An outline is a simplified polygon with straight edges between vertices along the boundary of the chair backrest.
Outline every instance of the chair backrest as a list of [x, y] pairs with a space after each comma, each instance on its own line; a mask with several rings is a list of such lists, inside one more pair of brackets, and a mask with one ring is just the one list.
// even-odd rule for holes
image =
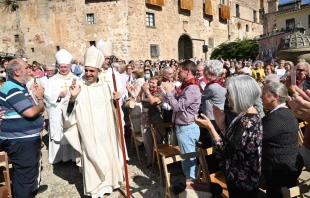
[[296, 186], [291, 188], [283, 187], [281, 188], [283, 196], [283, 198], [289, 198], [296, 197], [309, 192], [310, 190], [310, 183], [309, 183], [310, 181], [309, 181], [305, 183], [304, 183], [299, 186]]
[[170, 174], [168, 171], [167, 165], [175, 163], [189, 158], [193, 158], [198, 157], [200, 162], [201, 169], [203, 173], [202, 181], [206, 182], [208, 186], [210, 183], [211, 182], [209, 173], [205, 159], [205, 156], [202, 150], [200, 149], [198, 149], [198, 151], [190, 153], [185, 154], [181, 154], [170, 157], [162, 157], [162, 161], [164, 169], [166, 181], [166, 192], [170, 195], [168, 196], [172, 197], [171, 192], [170, 178]]
[[5, 186], [2, 186], [0, 190], [0, 196], [8, 198], [6, 197], [12, 198], [11, 186], [11, 182], [10, 178], [9, 169], [8, 157], [6, 152], [2, 151], [1, 153], [0, 151], [0, 166], [5, 168], [4, 172], [3, 170], [3, 175], [5, 183]]
[[157, 149], [157, 139], [156, 135], [157, 131], [162, 130], [168, 128], [172, 128], [176, 125], [174, 123], [170, 122], [169, 123], [155, 124], [151, 124], [151, 132], [153, 137], [154, 143], [154, 149], [158, 150]]
[[301, 128], [305, 127], [309, 124], [308, 123], [304, 121], [305, 122], [300, 122], [299, 124], [298, 137], [298, 141], [300, 148], [303, 144], [303, 142], [304, 136], [302, 132]]

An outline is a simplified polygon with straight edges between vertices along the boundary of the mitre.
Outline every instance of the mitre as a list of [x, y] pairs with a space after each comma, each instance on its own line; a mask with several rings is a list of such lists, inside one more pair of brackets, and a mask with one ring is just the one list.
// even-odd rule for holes
[[72, 59], [72, 55], [66, 50], [64, 49], [62, 49], [58, 51], [55, 56], [56, 60], [58, 64], [71, 64]]
[[99, 39], [98, 46], [97, 44], [99, 50], [102, 52], [105, 57], [108, 57], [113, 55], [113, 49], [112, 42], [109, 40], [108, 39], [105, 43], [105, 41], [101, 39], [100, 41]]
[[88, 48], [84, 56], [84, 64], [87, 68], [87, 66], [96, 68], [101, 69], [104, 61], [104, 57], [100, 50], [93, 46], [92, 46]]

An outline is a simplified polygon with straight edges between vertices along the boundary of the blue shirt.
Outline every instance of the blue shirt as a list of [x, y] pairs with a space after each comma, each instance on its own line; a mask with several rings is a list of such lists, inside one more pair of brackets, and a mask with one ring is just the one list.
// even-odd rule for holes
[[24, 141], [40, 137], [40, 133], [42, 129], [44, 121], [42, 115], [32, 118], [27, 118], [22, 115], [22, 113], [35, 105], [26, 87], [15, 80], [10, 77], [2, 87], [0, 91], [0, 106], [5, 112], [4, 116], [2, 117], [0, 137], [1, 140], [9, 140]]

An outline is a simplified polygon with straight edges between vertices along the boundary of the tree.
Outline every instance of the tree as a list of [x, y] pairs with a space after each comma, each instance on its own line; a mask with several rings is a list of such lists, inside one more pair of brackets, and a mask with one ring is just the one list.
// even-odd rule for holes
[[216, 47], [213, 51], [211, 55], [211, 59], [221, 59], [219, 58], [227, 59], [231, 59], [235, 58], [239, 60], [244, 58], [248, 58], [255, 59], [255, 58], [259, 53], [259, 47], [258, 42], [254, 40], [245, 39], [243, 40], [238, 40], [231, 42], [227, 43], [223, 43]]

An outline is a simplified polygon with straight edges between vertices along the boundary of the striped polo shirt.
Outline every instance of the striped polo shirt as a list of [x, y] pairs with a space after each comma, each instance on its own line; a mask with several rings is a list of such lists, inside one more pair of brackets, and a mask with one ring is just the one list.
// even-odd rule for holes
[[34, 118], [27, 118], [22, 115], [23, 112], [35, 105], [29, 94], [27, 87], [21, 84], [17, 81], [11, 78], [10, 77], [2, 87], [0, 91], [0, 107], [6, 112], [2, 118], [0, 136], [0, 140], [9, 140], [24, 141], [40, 137], [40, 132], [42, 129], [44, 120], [42, 116], [38, 116]]

